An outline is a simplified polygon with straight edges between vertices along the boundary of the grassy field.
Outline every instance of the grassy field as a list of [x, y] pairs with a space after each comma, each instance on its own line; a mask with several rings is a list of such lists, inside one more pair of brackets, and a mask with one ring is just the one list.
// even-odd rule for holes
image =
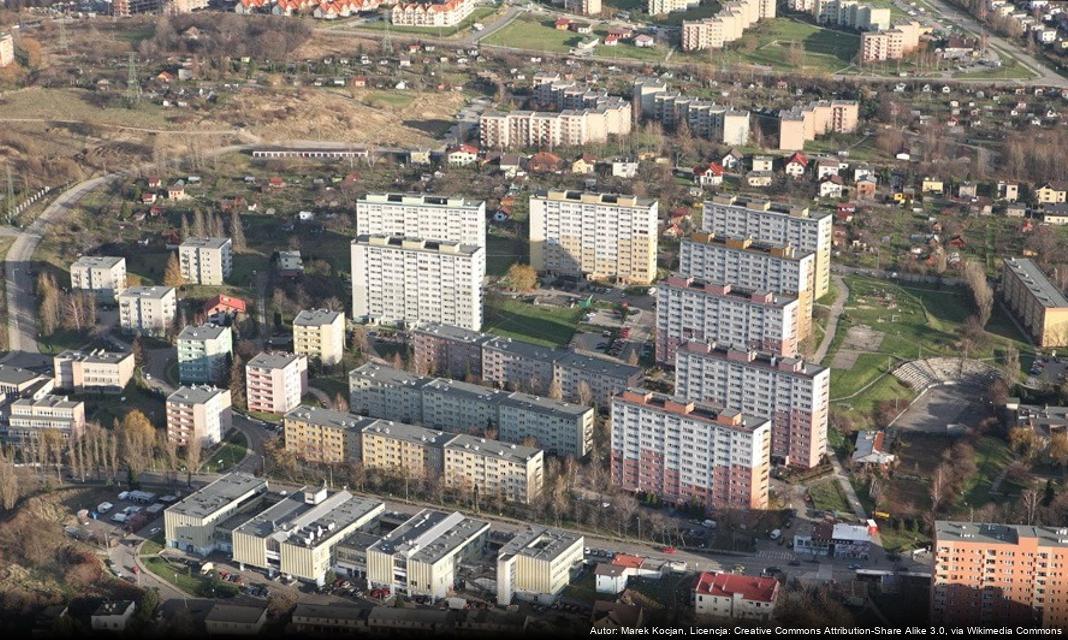
[[77, 89], [57, 89], [33, 87], [6, 93], [3, 114], [4, 118], [39, 118], [55, 120], [69, 120], [90, 122], [95, 124], [160, 129], [172, 128], [162, 107], [145, 102], [133, 109], [115, 106], [98, 106], [95, 102], [98, 97], [94, 92]]
[[487, 235], [487, 276], [503, 276], [511, 265], [517, 262], [527, 262], [529, 255], [529, 244], [524, 238], [493, 232], [492, 230]]
[[818, 483], [809, 487], [809, 493], [812, 498], [812, 504], [815, 509], [836, 512], [852, 512], [849, 504], [839, 485], [838, 481], [834, 479], [829, 479]]
[[450, 37], [460, 32], [468, 29], [476, 22], [481, 22], [499, 10], [497, 6], [476, 7], [470, 16], [457, 25], [450, 27], [431, 28], [407, 26], [398, 26], [390, 24], [386, 19], [369, 23], [346, 21], [339, 21], [332, 25], [336, 28], [351, 28], [383, 31], [388, 28], [390, 32], [420, 34], [437, 37]]
[[577, 328], [581, 310], [577, 307], [571, 309], [547, 305], [538, 306], [503, 297], [487, 297], [484, 308], [485, 316], [483, 330], [498, 335], [517, 338], [551, 347], [563, 346], [569, 343]]
[[247, 440], [243, 433], [234, 428], [215, 449], [203, 454], [204, 463], [201, 468], [204, 472], [221, 473], [230, 469], [244, 458], [247, 450]]
[[[595, 29], [593, 34], [581, 34], [571, 31], [555, 30], [552, 20], [541, 20], [526, 18], [520, 18], [482, 41], [485, 45], [490, 45], [565, 54], [578, 44], [592, 35], [603, 39], [608, 29]], [[627, 58], [642, 61], [655, 62], [662, 61], [668, 52], [662, 47], [639, 48], [625, 42], [615, 46], [609, 47], [598, 45], [594, 51], [594, 57], [603, 58]]]
[[[699, 52], [682, 56], [708, 58], [710, 62], [725, 67], [733, 65], [753, 65], [766, 66], [776, 70], [788, 70], [819, 73], [833, 73], [851, 65], [859, 46], [859, 36], [852, 32], [832, 30], [790, 18], [781, 17], [761, 22], [746, 32], [744, 36], [721, 51]], [[800, 61], [790, 61], [793, 43], [798, 43], [803, 54]]]

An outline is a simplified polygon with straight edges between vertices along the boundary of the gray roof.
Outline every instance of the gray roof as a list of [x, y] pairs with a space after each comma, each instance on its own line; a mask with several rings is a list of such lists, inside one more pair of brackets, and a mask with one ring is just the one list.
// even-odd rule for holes
[[628, 380], [641, 374], [642, 370], [640, 367], [617, 361], [593, 355], [580, 353], [568, 350], [558, 350], [557, 355], [557, 363], [562, 365], [603, 376], [607, 376], [624, 380]]
[[827, 368], [815, 363], [792, 357], [779, 357], [767, 352], [756, 351], [742, 352], [748, 360], [741, 360], [730, 357], [731, 351], [738, 352], [729, 345], [714, 342], [690, 341], [680, 347], [679, 352], [684, 354], [693, 353], [701, 357], [733, 362], [741, 366], [760, 368], [779, 371], [785, 374], [811, 378], [823, 372]]
[[111, 268], [125, 261], [125, 257], [111, 256], [81, 256], [71, 264], [72, 267], [96, 268]]
[[486, 521], [469, 518], [458, 512], [449, 513], [428, 509], [424, 509], [386, 535], [377, 543], [369, 548], [378, 552], [390, 555], [400, 555], [428, 564], [434, 564], [463, 548], [473, 538], [490, 528]]
[[519, 532], [507, 543], [501, 547], [498, 557], [502, 558], [508, 556], [521, 555], [540, 560], [553, 561], [561, 554], [572, 547], [576, 543], [582, 544], [584, 537], [580, 534], [568, 531], [538, 526], [532, 526], [527, 529]]
[[1045, 308], [1068, 307], [1068, 301], [1063, 292], [1048, 279], [1043, 271], [1030, 258], [1010, 258], [1005, 260], [1005, 266], [1009, 270], [1026, 285], [1038, 302]]
[[936, 521], [936, 543], [951, 541], [984, 543], [998, 545], [1015, 545], [1025, 538], [1037, 538], [1039, 546], [1048, 546], [1068, 548], [1068, 528], [1023, 525], [944, 521]]
[[[645, 407], [650, 410], [682, 416], [705, 423], [713, 423], [733, 430], [750, 432], [770, 424], [768, 419], [748, 414], [744, 414], [735, 409], [721, 408], [708, 403], [692, 401], [680, 396], [673, 396], [657, 392], [651, 392], [644, 389], [629, 389], [628, 393], [641, 394], [645, 401], [629, 399], [621, 395], [615, 397], [613, 401]], [[719, 419], [728, 417], [732, 419], [738, 416], [742, 417], [740, 423], [733, 425]], [[686, 411], [674, 408], [668, 404], [680, 407], [691, 407]]]
[[456, 436], [454, 434], [399, 422], [375, 419], [361, 430], [365, 434], [379, 434], [394, 439], [403, 440], [414, 443], [426, 445], [442, 445]]
[[82, 362], [87, 362], [107, 364], [112, 364], [121, 362], [126, 359], [133, 356], [133, 352], [108, 352], [101, 349], [96, 349], [88, 352], [76, 350], [71, 350], [65, 351], [57, 355], [55, 359], [62, 360], [76, 360]]
[[180, 247], [185, 247], [211, 249], [220, 249], [226, 245], [231, 243], [231, 239], [224, 237], [204, 237], [202, 238], [188, 238], [181, 243]]
[[206, 403], [221, 394], [228, 393], [228, 391], [207, 385], [201, 385], [197, 386], [182, 386], [177, 389], [167, 397], [167, 403], [189, 404], [189, 405]]
[[349, 376], [350, 381], [357, 378], [362, 378], [375, 381], [382, 384], [419, 387], [426, 383], [427, 379], [392, 367], [375, 364], [370, 362], [350, 371]]
[[119, 295], [119, 299], [140, 298], [145, 298], [162, 299], [172, 294], [176, 291], [174, 287], [160, 286], [143, 286], [129, 288], [125, 290]]
[[445, 450], [455, 450], [460, 449], [485, 456], [505, 459], [518, 464], [524, 464], [543, 453], [541, 449], [494, 440], [466, 434], [458, 434], [444, 445]]
[[296, 326], [319, 326], [331, 324], [342, 315], [340, 312], [326, 309], [313, 309], [309, 310], [301, 310], [292, 323]]
[[188, 325], [184, 327], [177, 337], [178, 340], [195, 340], [200, 341], [217, 339], [225, 333], [230, 331], [230, 327], [221, 326], [213, 324], [205, 324], [203, 325]]
[[384, 504], [376, 500], [355, 496], [347, 491], [338, 491], [328, 495], [319, 502], [312, 498], [323, 491], [306, 487], [289, 495], [237, 528], [236, 532], [260, 538], [269, 537], [281, 542], [313, 548], [321, 544], [336, 531], [340, 531], [384, 509]]
[[300, 405], [284, 415], [284, 420], [298, 420], [317, 425], [345, 429], [352, 429], [359, 430], [371, 423], [373, 419], [363, 417], [352, 413], [340, 412], [308, 405]]
[[21, 385], [29, 383], [40, 377], [40, 374], [27, 369], [0, 364], [0, 383], [11, 385]]
[[480, 343], [485, 342], [492, 338], [487, 334], [451, 325], [436, 323], [424, 323], [412, 329], [412, 333], [419, 333], [437, 336], [443, 338], [459, 342], [474, 343]]
[[261, 352], [251, 359], [247, 364], [248, 367], [264, 368], [269, 369], [279, 369], [284, 368], [296, 360], [306, 357], [301, 355], [282, 352]]
[[557, 351], [553, 349], [532, 343], [505, 337], [498, 336], [492, 338], [484, 343], [483, 349], [494, 349], [516, 354], [531, 359], [550, 362], [554, 360], [556, 355]]
[[205, 619], [206, 622], [225, 622], [241, 624], [250, 624], [258, 622], [265, 617], [267, 609], [266, 605], [250, 604], [241, 605], [233, 604], [225, 604], [216, 602], [210, 610]]
[[462, 196], [449, 196], [413, 193], [370, 193], [357, 200], [357, 206], [364, 204], [382, 204], [416, 206], [437, 206], [454, 208], [465, 207], [477, 209], [483, 205], [483, 201], [468, 201]]
[[167, 509], [167, 511], [202, 518], [210, 515], [229, 505], [251, 491], [258, 490], [266, 490], [268, 481], [246, 473], [236, 472], [221, 477]]
[[357, 620], [365, 618], [372, 607], [351, 603], [334, 603], [326, 605], [307, 603], [302, 602], [297, 604], [292, 614], [293, 619], [302, 618], [336, 620]]
[[435, 240], [431, 240], [382, 234], [362, 234], [353, 239], [352, 244], [378, 248], [385, 248], [402, 251], [412, 251], [424, 253], [471, 256], [481, 251], [481, 246]]
[[82, 401], [72, 400], [65, 396], [51, 395], [47, 395], [38, 399], [26, 398], [21, 398], [14, 401], [11, 406], [14, 407], [48, 407], [66, 409], [71, 409], [79, 405], [83, 404]]

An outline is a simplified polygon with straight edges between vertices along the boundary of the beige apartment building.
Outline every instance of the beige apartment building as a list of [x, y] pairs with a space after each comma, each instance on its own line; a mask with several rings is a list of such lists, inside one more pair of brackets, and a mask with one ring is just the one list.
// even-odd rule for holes
[[293, 336], [295, 353], [307, 356], [309, 360], [318, 362], [325, 366], [332, 366], [341, 362], [344, 354], [345, 336], [345, 318], [341, 312], [324, 309], [301, 310], [293, 322]]
[[13, 36], [8, 33], [0, 33], [0, 67], [4, 67], [13, 64], [15, 59], [14, 54], [14, 43]]
[[368, 588], [386, 588], [393, 594], [404, 594], [410, 597], [424, 596], [437, 600], [447, 597], [455, 589], [456, 569], [465, 561], [479, 558], [483, 552], [490, 527], [488, 522], [469, 518], [458, 512], [449, 513], [424, 509], [367, 548]]
[[884, 31], [865, 31], [860, 34], [860, 62], [877, 62], [891, 60], [899, 60], [919, 50], [921, 36], [930, 31], [915, 21], [896, 24], [891, 28]]
[[362, 462], [365, 468], [386, 470], [408, 478], [440, 478], [444, 467], [443, 445], [455, 435], [404, 423], [385, 420], [377, 420], [364, 428], [361, 435]]
[[443, 479], [446, 487], [469, 492], [477, 491], [480, 497], [528, 504], [540, 495], [544, 485], [544, 454], [541, 449], [463, 434], [455, 436], [444, 444], [444, 468]]
[[775, 18], [776, 14], [776, 0], [731, 0], [722, 4], [720, 11], [714, 16], [697, 21], [682, 21], [682, 51], [694, 51], [706, 49], [721, 49], [727, 44], [741, 38], [745, 31], [759, 20]]
[[355, 496], [347, 491], [330, 492], [324, 487], [318, 489], [306, 488], [287, 496], [232, 530], [232, 559], [242, 571], [248, 566], [264, 570], [271, 576], [279, 574], [323, 586], [328, 573], [332, 571], [334, 547], [353, 531], [374, 519], [384, 511], [385, 505], [380, 501]]
[[630, 133], [632, 125], [632, 113], [630, 103], [620, 98], [610, 97], [599, 101], [597, 105], [554, 112], [521, 110], [508, 112], [487, 112], [481, 115], [479, 121], [480, 146], [485, 149], [500, 149], [526, 147], [543, 147], [578, 146], [586, 144], [607, 142], [611, 136], [624, 136]]
[[78, 392], [88, 391], [119, 392], [126, 387], [132, 377], [135, 367], [135, 358], [133, 352], [107, 352], [101, 349], [97, 349], [88, 352], [68, 350], [54, 356], [53, 360], [54, 380], [55, 388]]
[[232, 424], [231, 392], [227, 389], [222, 389], [206, 386], [181, 386], [166, 398], [167, 437], [171, 442], [179, 446], [185, 446], [195, 441], [200, 443], [200, 447], [207, 448], [220, 442], [230, 429]]
[[602, 0], [564, 0], [564, 6], [565, 10], [577, 14], [591, 16], [600, 14], [602, 10]]
[[363, 428], [372, 424], [374, 420], [349, 413], [341, 412], [305, 405], [301, 405], [286, 413], [283, 420], [285, 449], [300, 458], [311, 462], [333, 464], [360, 460], [362, 456], [361, 443], [361, 432]]
[[308, 362], [306, 356], [286, 353], [268, 353], [264, 352], [257, 355], [246, 364], [246, 398], [249, 411], [280, 414], [284, 414], [299, 405], [308, 387]]
[[783, 246], [748, 239], [732, 238], [699, 231], [681, 242], [679, 272], [689, 276], [710, 281], [730, 283], [743, 288], [793, 296], [798, 299], [798, 338], [804, 340], [811, 332], [815, 282], [816, 253], [812, 252], [798, 252], [790, 245]]
[[573, 532], [539, 526], [532, 526], [519, 532], [498, 551], [496, 582], [497, 590], [497, 605], [506, 607], [511, 604], [514, 598], [537, 600], [545, 596], [555, 596], [570, 584], [571, 568], [584, 561], [584, 536]]
[[604, 194], [576, 191], [549, 191], [530, 196], [529, 204], [529, 231], [531, 264], [536, 270], [553, 274], [582, 275], [590, 279], [603, 279], [630, 284], [645, 285], [655, 280], [658, 233], [658, 201], [630, 195]]
[[1035, 262], [1028, 258], [1009, 258], [1004, 261], [1001, 284], [1001, 295], [1007, 306], [1019, 322], [1028, 332], [1037, 345], [1044, 348], [1068, 346], [1068, 298], [1045, 274]]
[[1068, 528], [1061, 526], [1044, 526], [938, 521], [935, 525], [930, 601], [930, 615], [932, 624], [961, 625], [976, 624], [992, 627], [1032, 626], [1050, 629], [1062, 629], [1068, 626], [1068, 553]]
[[12, 402], [6, 412], [8, 425], [3, 435], [3, 442], [19, 449], [35, 446], [46, 432], [57, 434], [62, 441], [80, 438], [84, 431], [85, 421], [85, 411], [84, 402], [69, 400], [66, 396], [46, 395], [39, 399], [21, 398]]
[[159, 337], [165, 335], [174, 322], [177, 310], [177, 295], [175, 287], [150, 286], [129, 288], [118, 295], [120, 327], [129, 333]]
[[356, 235], [386, 235], [454, 242], [470, 245], [486, 246], [486, 213], [484, 201], [470, 201], [462, 197], [425, 194], [372, 193], [359, 198], [356, 203]]
[[190, 238], [182, 242], [179, 248], [179, 256], [182, 275], [187, 282], [195, 284], [208, 285], [224, 285], [224, 280], [230, 276], [232, 269], [232, 242], [230, 238], [209, 238]]
[[111, 302], [115, 300], [119, 293], [126, 289], [127, 283], [126, 261], [124, 257], [106, 256], [82, 256], [70, 265], [71, 288], [75, 290], [92, 291], [101, 299]]
[[831, 133], [854, 133], [859, 123], [859, 103], [855, 101], [840, 100], [830, 101], [823, 100], [779, 112], [779, 142], [778, 149], [784, 151], [802, 151], [806, 142], [814, 140], [819, 136]]
[[697, 6], [700, 4], [700, 0], [645, 0], [645, 10], [647, 15], [652, 16], [662, 15], [678, 11], [684, 11]]
[[446, 27], [459, 24], [471, 14], [475, 7], [475, 0], [446, 0], [440, 3], [420, 2], [398, 3], [393, 6], [390, 16], [392, 23], [399, 26], [430, 27]]
[[217, 549], [229, 549], [230, 541], [226, 535], [218, 535], [216, 530], [219, 525], [240, 519], [241, 513], [251, 518], [261, 510], [268, 490], [268, 480], [245, 473], [235, 472], [223, 476], [164, 510], [164, 534], [166, 547], [181, 550], [201, 556], [208, 556]]
[[728, 145], [748, 145], [750, 133], [750, 115], [748, 111], [735, 109], [709, 100], [690, 97], [669, 91], [666, 82], [655, 79], [640, 79], [634, 84], [633, 94], [635, 102], [640, 105], [641, 118], [659, 122], [667, 128], [678, 131], [684, 124], [690, 135], [709, 139]]
[[830, 268], [833, 215], [828, 212], [815, 212], [806, 207], [799, 207], [760, 200], [718, 195], [703, 203], [702, 230], [727, 237], [751, 238], [755, 241], [765, 242], [780, 246], [792, 246], [796, 252], [815, 252], [815, 283], [814, 296], [817, 300], [830, 290]]

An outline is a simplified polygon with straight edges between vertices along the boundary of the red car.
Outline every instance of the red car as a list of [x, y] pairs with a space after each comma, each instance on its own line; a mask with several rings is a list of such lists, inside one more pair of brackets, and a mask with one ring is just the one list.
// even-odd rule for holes
[[675, 547], [671, 546], [667, 546], [662, 548], [662, 552], [668, 554], [673, 554], [677, 551]]

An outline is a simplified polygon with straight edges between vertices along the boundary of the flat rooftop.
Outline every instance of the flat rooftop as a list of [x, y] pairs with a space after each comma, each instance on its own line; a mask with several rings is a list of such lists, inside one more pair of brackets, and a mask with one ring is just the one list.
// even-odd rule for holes
[[136, 287], [128, 288], [119, 295], [119, 299], [141, 298], [162, 299], [168, 296], [175, 294], [175, 288], [163, 286], [148, 286], [146, 287]]
[[378, 552], [394, 556], [399, 555], [428, 564], [433, 564], [461, 550], [474, 538], [489, 529], [489, 524], [484, 521], [469, 518], [458, 512], [448, 513], [428, 509], [424, 509], [389, 533], [369, 548]]
[[1025, 284], [1035, 299], [1045, 308], [1053, 308], [1068, 307], [1068, 299], [1061, 290], [1050, 281], [1042, 270], [1030, 258], [1010, 258], [1005, 261], [1005, 267], [1015, 275], [1019, 280]]
[[362, 433], [372, 435], [377, 434], [382, 436], [428, 446], [433, 445], [442, 445], [457, 435], [454, 434], [399, 422], [376, 419], [362, 429]]
[[248, 367], [271, 369], [279, 369], [284, 368], [304, 356], [283, 352], [261, 352], [252, 358], [247, 364]]
[[29, 383], [42, 376], [36, 372], [26, 369], [0, 364], [0, 383], [11, 385], [21, 385]]
[[541, 449], [494, 440], [466, 434], [459, 434], [444, 444], [444, 449], [449, 450], [461, 450], [489, 457], [504, 459], [517, 464], [525, 464], [542, 453]]
[[319, 326], [331, 324], [341, 317], [341, 312], [324, 309], [312, 309], [310, 310], [301, 310], [293, 321], [293, 326]]
[[116, 256], [81, 256], [71, 264], [72, 267], [92, 268], [105, 268], [109, 269], [125, 262], [125, 258]]
[[943, 521], [936, 521], [935, 532], [936, 543], [951, 542], [980, 543], [995, 545], [1018, 545], [1022, 539], [1037, 539], [1039, 546], [1068, 548], [1068, 528], [1060, 527]]
[[116, 364], [133, 356], [132, 352], [108, 352], [101, 349], [96, 349], [88, 352], [72, 350], [62, 352], [56, 358], [62, 360], [74, 360], [82, 362], [101, 364]]
[[448, 196], [411, 193], [370, 193], [357, 200], [357, 206], [364, 204], [382, 204], [416, 206], [427, 206], [457, 208], [481, 208], [485, 203], [481, 201], [476, 202], [468, 200], [461, 196]]
[[206, 517], [214, 513], [254, 491], [266, 491], [268, 484], [266, 480], [246, 473], [237, 472], [223, 476], [170, 507], [166, 511], [198, 518]]
[[458, 342], [473, 343], [480, 343], [488, 340], [492, 337], [486, 334], [451, 325], [436, 323], [424, 323], [414, 328], [411, 332], [435, 336], [446, 339]]
[[365, 379], [373, 381], [379, 384], [401, 386], [420, 387], [427, 379], [396, 368], [371, 363], [367, 363], [349, 372], [349, 378], [350, 382], [355, 379]]
[[758, 291], [746, 289], [729, 284], [684, 277], [678, 274], [674, 274], [660, 281], [660, 285], [674, 289], [679, 289], [716, 297], [733, 299], [740, 302], [765, 306], [780, 307], [786, 307], [797, 302], [797, 297], [784, 294], [776, 294], [769, 291]]
[[681, 397], [639, 389], [629, 389], [614, 397], [614, 401], [642, 406], [652, 410], [682, 416], [706, 423], [725, 427], [737, 430], [750, 432], [769, 424], [769, 420], [740, 412], [734, 409], [721, 408], [710, 404], [688, 400]]
[[768, 352], [739, 350], [727, 345], [712, 342], [690, 341], [680, 347], [679, 352], [686, 354], [693, 354], [718, 360], [735, 362], [741, 365], [786, 373], [811, 378], [825, 371], [826, 367], [798, 358], [776, 356]]
[[231, 328], [212, 324], [205, 324], [201, 325], [188, 325], [184, 327], [177, 337], [178, 340], [196, 341], [211, 340], [217, 339], [225, 333], [229, 332]]
[[338, 491], [331, 494], [324, 489], [311, 489], [306, 487], [289, 495], [237, 528], [235, 532], [259, 538], [268, 538], [294, 545], [315, 548], [332, 537], [334, 533], [342, 530], [383, 510], [385, 504], [376, 500], [354, 496], [347, 491]]
[[331, 410], [307, 405], [300, 405], [285, 414], [284, 421], [297, 420], [317, 425], [342, 429], [349, 429], [360, 430], [374, 420], [356, 414]]
[[551, 562], [577, 543], [582, 544], [584, 537], [580, 534], [563, 530], [537, 526], [533, 526], [525, 530], [517, 533], [509, 542], [502, 546], [499, 552], [499, 558], [518, 555]]
[[191, 404], [200, 404], [205, 403], [222, 394], [228, 391], [207, 385], [198, 385], [196, 386], [182, 386], [177, 389], [167, 397], [167, 403]]
[[551, 190], [536, 192], [532, 198], [543, 200], [572, 202], [582, 204], [589, 204], [622, 207], [649, 207], [656, 204], [656, 200], [651, 198], [642, 198], [632, 195], [609, 193], [601, 193], [573, 190]]
[[787, 260], [796, 262], [816, 254], [811, 251], [798, 251], [790, 245], [785, 246], [749, 238], [739, 238], [713, 234], [708, 232], [698, 232], [682, 240], [682, 246], [706, 246], [725, 251], [764, 255], [774, 259]]
[[361, 234], [352, 241], [352, 245], [358, 245], [379, 248], [384, 248], [401, 251], [412, 251], [424, 253], [472, 256], [481, 251], [481, 246], [464, 244], [457, 242], [450, 242], [380, 234]]
[[[705, 201], [705, 210], [726, 206], [738, 210], [763, 215], [769, 215], [818, 222], [830, 219], [833, 214], [829, 212], [815, 212], [804, 206], [797, 206], [784, 203], [776, 203], [766, 200], [754, 198], [747, 198], [730, 195], [716, 195], [709, 200]], [[709, 207], [709, 203], [714, 206]]]
[[180, 247], [185, 248], [220, 249], [232, 242], [230, 238], [222, 237], [205, 237], [203, 238], [188, 238], [181, 243]]

